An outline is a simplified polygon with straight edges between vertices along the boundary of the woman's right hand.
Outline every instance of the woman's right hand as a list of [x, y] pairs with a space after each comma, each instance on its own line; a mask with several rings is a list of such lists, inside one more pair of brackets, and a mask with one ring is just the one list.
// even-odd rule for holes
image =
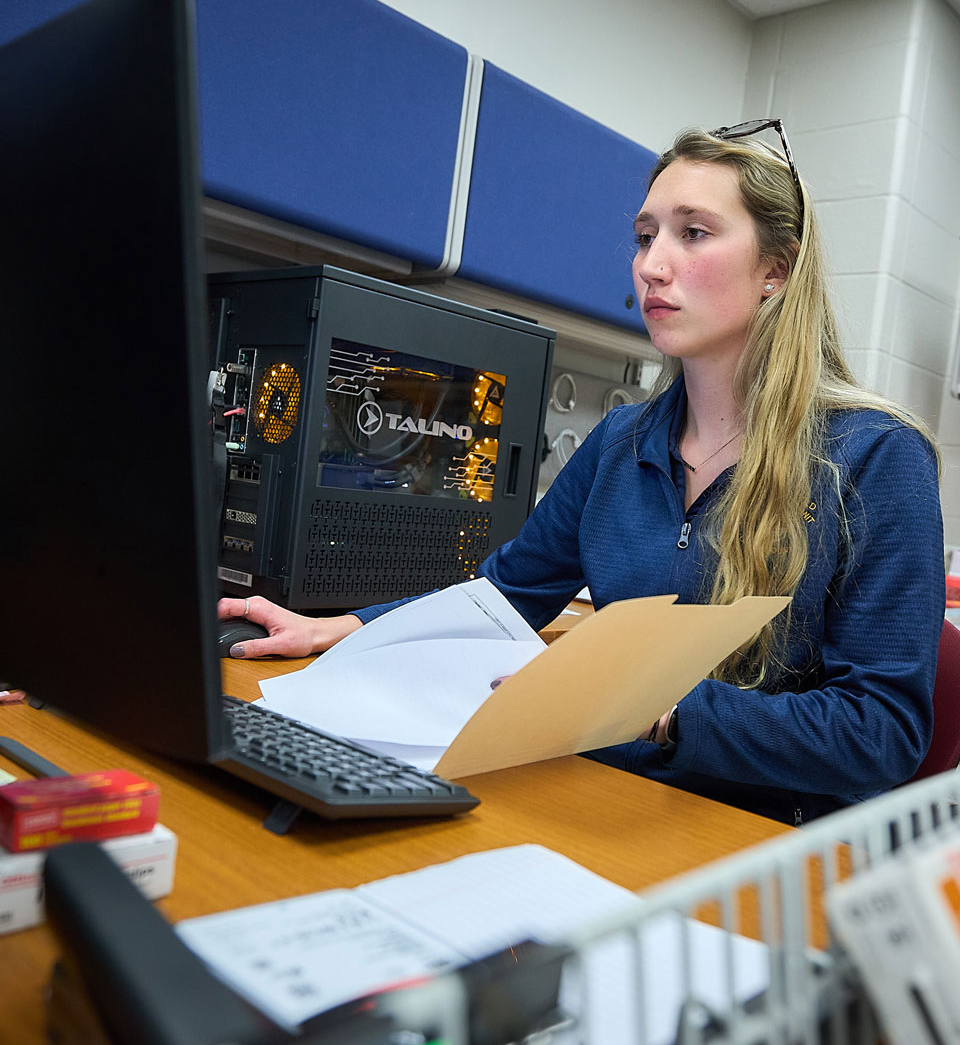
[[253, 596], [248, 599], [224, 598], [219, 600], [217, 610], [219, 619], [245, 618], [266, 628], [269, 632], [268, 637], [247, 640], [230, 648], [230, 656], [239, 659], [249, 659], [272, 655], [288, 657], [302, 657], [324, 651], [362, 626], [360, 619], [352, 614], [330, 617], [307, 617], [281, 607], [260, 596]]

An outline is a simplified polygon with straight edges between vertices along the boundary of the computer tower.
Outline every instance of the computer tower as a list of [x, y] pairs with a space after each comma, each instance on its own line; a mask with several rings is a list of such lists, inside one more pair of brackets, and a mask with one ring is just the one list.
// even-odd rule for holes
[[534, 323], [328, 266], [211, 275], [208, 279], [211, 350], [218, 372], [216, 395], [227, 454], [218, 578], [227, 595], [261, 594], [297, 611], [345, 610], [410, 595], [470, 579], [489, 551], [516, 535], [534, 504], [555, 333]]

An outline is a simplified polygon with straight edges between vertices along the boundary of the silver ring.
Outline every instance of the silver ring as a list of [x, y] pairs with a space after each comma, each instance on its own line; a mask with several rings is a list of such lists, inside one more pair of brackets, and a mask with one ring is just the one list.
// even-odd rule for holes
[[245, 607], [243, 615], [245, 617], [247, 617], [249, 612], [250, 606], [250, 599], [245, 597]]

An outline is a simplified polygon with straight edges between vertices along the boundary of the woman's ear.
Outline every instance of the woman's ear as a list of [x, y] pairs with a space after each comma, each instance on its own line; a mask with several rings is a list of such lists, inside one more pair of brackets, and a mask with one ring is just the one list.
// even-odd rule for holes
[[776, 261], [771, 263], [763, 278], [762, 293], [765, 298], [779, 291], [787, 277], [788, 273], [788, 268], [785, 262], [781, 261]]

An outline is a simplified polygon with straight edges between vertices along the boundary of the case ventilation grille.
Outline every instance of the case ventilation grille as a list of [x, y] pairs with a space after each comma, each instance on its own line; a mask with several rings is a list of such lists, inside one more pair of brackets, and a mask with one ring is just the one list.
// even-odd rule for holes
[[354, 596], [372, 603], [414, 594], [470, 579], [488, 552], [491, 512], [469, 508], [446, 508], [316, 501], [313, 505], [304, 567], [302, 595], [309, 596]]

